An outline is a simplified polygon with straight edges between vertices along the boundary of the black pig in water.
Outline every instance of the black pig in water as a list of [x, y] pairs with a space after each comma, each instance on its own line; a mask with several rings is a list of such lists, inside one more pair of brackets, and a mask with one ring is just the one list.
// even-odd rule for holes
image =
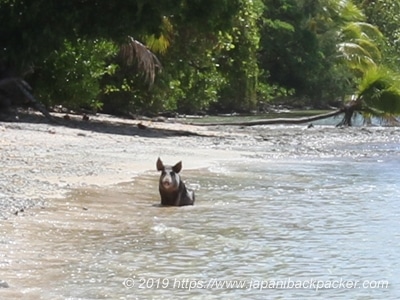
[[195, 200], [194, 191], [187, 190], [185, 185], [181, 179], [179, 173], [182, 168], [182, 162], [179, 162], [173, 166], [165, 166], [159, 157], [157, 163], [157, 170], [162, 172], [159, 181], [159, 190], [161, 197], [161, 204], [168, 206], [176, 206], [193, 205]]

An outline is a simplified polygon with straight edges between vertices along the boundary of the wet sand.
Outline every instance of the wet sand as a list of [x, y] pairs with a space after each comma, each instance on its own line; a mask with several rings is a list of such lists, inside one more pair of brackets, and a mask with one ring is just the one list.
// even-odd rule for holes
[[15, 214], [27, 213], [29, 207], [48, 205], [46, 200], [64, 196], [73, 189], [95, 186], [100, 187], [131, 181], [140, 174], [147, 171], [155, 171], [155, 164], [157, 157], [161, 156], [164, 162], [171, 164], [183, 160], [183, 171], [208, 167], [219, 161], [241, 159], [261, 155], [264, 160], [285, 159], [295, 159], [299, 157], [324, 157], [377, 155], [372, 149], [367, 153], [352, 149], [352, 145], [363, 143], [399, 143], [400, 129], [396, 127], [337, 128], [326, 126], [317, 126], [308, 129], [306, 125], [292, 126], [256, 126], [252, 127], [222, 126], [204, 127], [188, 125], [172, 121], [162, 122], [143, 121], [118, 118], [105, 115], [92, 116], [89, 122], [82, 121], [80, 116], [72, 116], [71, 120], [63, 120], [60, 115], [61, 125], [50, 124], [40, 119], [29, 122], [8, 123], [0, 122], [0, 167], [2, 171], [0, 182], [0, 219], [8, 218]]
[[[174, 286], [175, 279], [188, 278], [252, 279], [256, 274], [262, 278], [310, 277], [325, 278], [388, 279], [391, 286], [396, 286], [397, 280], [386, 276], [395, 274], [396, 258], [392, 256], [395, 251], [399, 234], [395, 223], [398, 207], [394, 190], [396, 177], [380, 172], [374, 151], [361, 153], [360, 164], [347, 158], [333, 162], [318, 159], [312, 162], [318, 152], [329, 153], [320, 148], [314, 152], [308, 150], [308, 160], [287, 161], [294, 158], [280, 151], [273, 162], [254, 159], [243, 160], [245, 155], [256, 155], [250, 150], [237, 160], [220, 163], [209, 169], [184, 170], [184, 179], [188, 186], [195, 189], [198, 197], [195, 206], [160, 208], [157, 187], [157, 171], [144, 172], [127, 183], [95, 187], [88, 185], [75, 189], [62, 199], [49, 199], [43, 209], [33, 208], [0, 222], [0, 243], [3, 249], [0, 253], [0, 288], [1, 299], [92, 299], [169, 298], [173, 295], [184, 298], [202, 299], [206, 297], [259, 299], [268, 294], [287, 299], [312, 298], [316, 293], [309, 289], [300, 290], [212, 289], [181, 289]], [[394, 289], [356, 290], [325, 289], [318, 294], [338, 299], [351, 293], [349, 298], [393, 298]], [[126, 286], [127, 279], [136, 279], [139, 284], [139, 278], [169, 281], [168, 289]], [[377, 176], [368, 177], [368, 172], [382, 175], [390, 186], [381, 185], [372, 192], [371, 188]], [[358, 156], [351, 150], [342, 151], [335, 154]], [[266, 148], [265, 159], [273, 157], [272, 148]], [[365, 157], [375, 160], [370, 167], [365, 168]], [[340, 171], [346, 164], [350, 167]]]
[[[219, 209], [204, 201], [195, 206], [176, 209], [158, 209], [157, 175], [155, 165], [158, 155], [168, 164], [183, 160], [183, 178], [190, 183], [196, 182], [195, 178], [208, 178], [209, 174], [204, 168], [214, 168], [213, 173], [217, 178], [222, 169], [217, 169], [220, 162], [230, 163], [253, 158], [264, 162], [323, 159], [346, 157], [379, 160], [382, 154], [378, 150], [383, 145], [397, 145], [393, 149], [398, 152], [400, 128], [390, 127], [338, 128], [326, 126], [264, 126], [248, 127], [226, 126], [200, 127], [171, 122], [155, 122], [130, 120], [101, 115], [82, 122], [78, 117], [58, 125], [35, 121], [14, 123], [0, 123], [0, 165], [2, 172], [0, 183], [0, 243], [5, 250], [0, 255], [0, 268], [7, 277], [0, 277], [0, 290], [3, 298], [44, 299], [62, 299], [61, 295], [73, 295], [74, 285], [80, 288], [77, 295], [87, 288], [80, 283], [79, 271], [82, 266], [92, 266], [98, 252], [109, 254], [108, 242], [119, 251], [125, 247], [131, 250], [138, 245], [150, 252], [155, 246], [150, 238], [134, 242], [148, 228], [162, 236], [167, 223], [182, 219], [182, 227], [197, 215]], [[122, 289], [123, 275], [120, 265], [116, 263], [112, 283], [103, 285], [113, 295]], [[123, 265], [128, 265], [134, 258], [128, 252], [118, 256]], [[216, 243], [211, 234], [210, 243]], [[357, 147], [365, 143], [367, 147]], [[186, 209], [191, 209], [188, 215]]]

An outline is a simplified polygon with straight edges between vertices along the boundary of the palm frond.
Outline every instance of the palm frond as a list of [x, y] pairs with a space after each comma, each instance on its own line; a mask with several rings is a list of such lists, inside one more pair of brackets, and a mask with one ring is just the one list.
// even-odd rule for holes
[[373, 109], [376, 113], [378, 111], [383, 114], [394, 115], [400, 115], [400, 90], [391, 86], [390, 88], [384, 90], [377, 93], [375, 98], [369, 98], [365, 99], [365, 102], [369, 108]]
[[365, 73], [359, 85], [359, 89], [358, 93], [363, 102], [363, 109], [376, 116], [391, 115], [400, 115], [400, 81], [399, 76], [387, 69], [381, 67], [379, 68], [371, 68]]
[[144, 36], [143, 39], [150, 50], [156, 53], [159, 53], [164, 54], [170, 46], [173, 35], [173, 31], [174, 29], [172, 24], [169, 18], [165, 16], [164, 15], [162, 22], [161, 28], [161, 32], [159, 36], [157, 36], [153, 34]]
[[383, 34], [381, 33], [377, 27], [369, 23], [363, 22], [350, 22], [345, 26], [344, 26], [341, 32], [341, 35], [347, 39], [361, 38], [370, 40], [375, 42], [383, 38]]
[[364, 120], [364, 123], [369, 124], [371, 124], [372, 117], [379, 119], [382, 124], [391, 125], [397, 125], [397, 127], [400, 123], [396, 116], [396, 115], [388, 113], [383, 112], [379, 110], [374, 109], [374, 108], [367, 107], [360, 113]]
[[166, 52], [170, 45], [170, 41], [167, 36], [163, 35], [161, 35], [158, 37], [156, 37], [153, 33], [152, 35], [145, 37], [146, 41], [146, 46], [147, 44], [150, 50], [156, 52], [163, 54]]
[[375, 92], [383, 90], [389, 87], [394, 84], [394, 79], [395, 77], [390, 70], [382, 67], [371, 67], [364, 73], [362, 78], [358, 86], [358, 95], [363, 96], [372, 95], [375, 90]]
[[338, 58], [344, 60], [350, 69], [357, 69], [364, 70], [376, 66], [376, 61], [372, 57], [373, 55], [369, 52], [367, 48], [362, 46], [359, 43], [347, 42], [337, 44], [338, 50], [338, 54], [339, 52]]
[[139, 70], [139, 71], [144, 72], [145, 80], [150, 86], [154, 83], [156, 72], [161, 70], [162, 68], [161, 64], [159, 60], [156, 55], [152, 52], [144, 45], [132, 37], [128, 36], [128, 42], [121, 46], [119, 55], [127, 65], [132, 65], [136, 62]]
[[359, 46], [363, 48], [370, 58], [375, 60], [377, 63], [382, 58], [381, 53], [376, 44], [374, 41], [367, 39], [366, 39], [360, 38], [362, 39], [358, 39], [355, 41]]
[[357, 70], [363, 72], [371, 67], [375, 67], [381, 59], [381, 54], [378, 41], [382, 39], [382, 34], [377, 27], [365, 22], [349, 22], [340, 30], [339, 37], [342, 42], [337, 44], [338, 58], [344, 60], [350, 69]]
[[355, 5], [352, 1], [344, 0], [340, 0], [338, 1], [334, 1], [334, 3], [336, 2], [338, 6], [340, 13], [343, 18], [344, 19], [350, 22], [359, 21], [365, 20], [365, 16], [360, 9], [360, 8]]

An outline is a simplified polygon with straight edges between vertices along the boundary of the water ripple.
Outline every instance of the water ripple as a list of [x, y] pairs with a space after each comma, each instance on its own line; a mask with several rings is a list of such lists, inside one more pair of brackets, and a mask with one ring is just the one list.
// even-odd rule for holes
[[[8, 248], [8, 254], [0, 254], [0, 265], [9, 275], [8, 284], [26, 294], [40, 294], [45, 300], [60, 297], [75, 299], [117, 299], [189, 297], [193, 299], [232, 298], [260, 299], [265, 297], [290, 299], [311, 298], [395, 299], [400, 297], [394, 286], [398, 285], [399, 264], [398, 247], [400, 240], [398, 221], [400, 213], [400, 199], [398, 193], [399, 164], [397, 160], [356, 159], [275, 161], [245, 157], [234, 164], [224, 163], [209, 170], [194, 171], [185, 173], [198, 194], [195, 206], [176, 208], [164, 208], [155, 206], [159, 201], [156, 176], [148, 175], [132, 183], [104, 190], [89, 190], [76, 192], [66, 201], [61, 200], [52, 208], [37, 211], [37, 215], [23, 219], [11, 230], [12, 224], [2, 225], [1, 231], [14, 231], [14, 235], [1, 238], [0, 243]], [[256, 281], [289, 280], [359, 280], [387, 280], [391, 283], [388, 289], [278, 289], [264, 291], [259, 288], [228, 288], [192, 289], [172, 286], [187, 279], [207, 282], [211, 279]], [[169, 288], [127, 288], [122, 284], [127, 277], [147, 285], [163, 279]], [[143, 185], [152, 192], [143, 193]], [[27, 288], [32, 285], [38, 287], [34, 290]]]

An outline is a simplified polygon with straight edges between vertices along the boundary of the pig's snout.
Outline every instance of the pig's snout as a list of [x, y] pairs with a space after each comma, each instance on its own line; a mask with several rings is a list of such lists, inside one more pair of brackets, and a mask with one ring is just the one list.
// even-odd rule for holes
[[170, 174], [166, 172], [166, 173], [161, 175], [161, 177], [160, 181], [162, 186], [166, 189], [172, 189], [177, 188], [177, 187], [179, 184], [178, 179], [176, 174], [172, 172]]
[[169, 187], [172, 183], [172, 181], [170, 177], [165, 177], [162, 179], [162, 183], [165, 187]]

